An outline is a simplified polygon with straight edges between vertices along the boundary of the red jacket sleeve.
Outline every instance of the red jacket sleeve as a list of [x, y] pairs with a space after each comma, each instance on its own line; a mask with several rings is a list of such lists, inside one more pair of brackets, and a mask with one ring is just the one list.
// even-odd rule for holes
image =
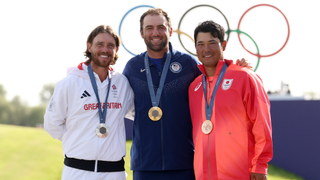
[[249, 118], [253, 124], [252, 129], [252, 133], [254, 137], [254, 150], [255, 154], [252, 160], [252, 165], [251, 172], [263, 174], [267, 174], [268, 165], [267, 163], [271, 160], [273, 155], [272, 134], [271, 120], [270, 109], [270, 103], [267, 95], [263, 87], [261, 79], [255, 74], [249, 72], [248, 77], [248, 81], [246, 88], [246, 92], [244, 97], [244, 101], [247, 109], [247, 114]]

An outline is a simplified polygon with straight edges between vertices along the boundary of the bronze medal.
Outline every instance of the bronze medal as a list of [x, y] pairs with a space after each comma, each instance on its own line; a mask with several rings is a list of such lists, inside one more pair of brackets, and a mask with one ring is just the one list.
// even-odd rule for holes
[[208, 134], [212, 131], [213, 127], [213, 125], [211, 121], [209, 120], [205, 120], [202, 125], [202, 131], [204, 134]]
[[150, 108], [149, 113], [148, 111], [149, 118], [153, 121], [157, 121], [161, 119], [162, 115], [162, 111], [159, 107], [153, 106], [155, 107]]
[[96, 133], [98, 137], [103, 138], [107, 137], [107, 136], [109, 132], [109, 127], [105, 124], [102, 123], [100, 124], [96, 127]]

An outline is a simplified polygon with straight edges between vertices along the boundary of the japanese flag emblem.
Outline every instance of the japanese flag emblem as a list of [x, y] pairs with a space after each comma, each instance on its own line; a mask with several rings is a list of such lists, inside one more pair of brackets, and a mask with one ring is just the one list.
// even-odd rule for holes
[[222, 88], [223, 90], [227, 90], [231, 87], [233, 80], [234, 79], [224, 79], [222, 84]]

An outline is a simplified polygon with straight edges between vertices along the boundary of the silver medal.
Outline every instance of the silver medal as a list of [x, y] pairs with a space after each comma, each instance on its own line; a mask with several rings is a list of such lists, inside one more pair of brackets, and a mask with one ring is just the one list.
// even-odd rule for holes
[[98, 137], [103, 138], [107, 137], [109, 132], [109, 128], [106, 124], [102, 123], [100, 124], [96, 127], [96, 133]]

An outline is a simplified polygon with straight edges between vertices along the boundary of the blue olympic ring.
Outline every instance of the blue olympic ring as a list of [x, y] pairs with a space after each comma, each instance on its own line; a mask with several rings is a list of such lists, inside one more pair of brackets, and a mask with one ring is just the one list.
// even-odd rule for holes
[[119, 27], [119, 31], [118, 29], [119, 33], [119, 36], [123, 46], [126, 51], [127, 51], [134, 56], [136, 56], [136, 55], [128, 50], [125, 46], [123, 41], [121, 37], [121, 28], [123, 21], [128, 14], [132, 11], [138, 8], [145, 7], [154, 8], [153, 6], [147, 5], [139, 5], [141, 6], [137, 6], [129, 10], [123, 17], [121, 21]]

